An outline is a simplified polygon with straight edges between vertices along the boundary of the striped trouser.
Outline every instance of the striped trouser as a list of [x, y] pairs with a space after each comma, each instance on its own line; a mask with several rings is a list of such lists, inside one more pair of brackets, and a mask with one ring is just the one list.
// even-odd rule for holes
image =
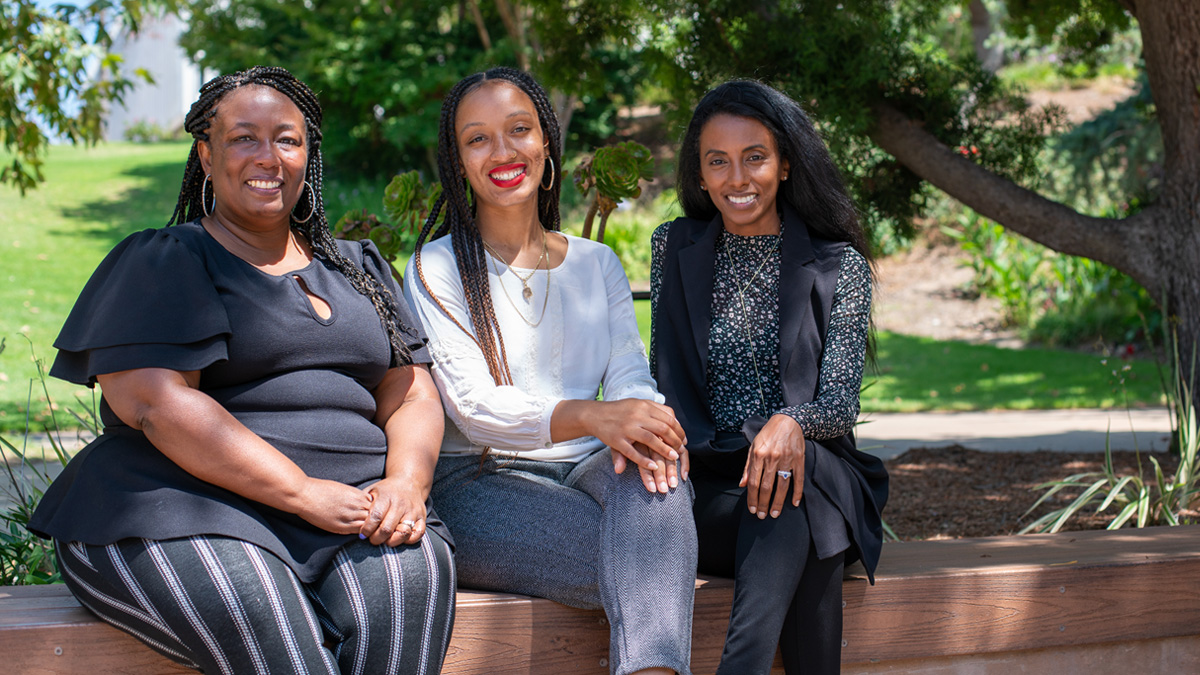
[[62, 577], [78, 601], [99, 617], [174, 660], [207, 673], [316, 674], [435, 674], [440, 671], [453, 623], [455, 580], [450, 548], [437, 534], [428, 531], [418, 544], [391, 548], [356, 540], [341, 549], [328, 569], [312, 583], [303, 583], [278, 557], [255, 545], [225, 537], [203, 536], [166, 540], [126, 539], [105, 547], [56, 541], [56, 553]]

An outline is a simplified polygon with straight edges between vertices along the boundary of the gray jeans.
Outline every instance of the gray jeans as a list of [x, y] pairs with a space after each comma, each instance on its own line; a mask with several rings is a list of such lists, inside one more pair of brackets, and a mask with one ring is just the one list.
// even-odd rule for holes
[[456, 540], [455, 560], [461, 587], [523, 594], [547, 598], [576, 608], [604, 608], [611, 626], [609, 669], [615, 675], [623, 675], [652, 667], [672, 668], [679, 673], [689, 673], [692, 614], [697, 553], [697, 538], [692, 512], [693, 491], [689, 482], [665, 495], [647, 493], [634, 466], [617, 476], [613, 469], [607, 448], [578, 463], [488, 458], [481, 468], [478, 456], [440, 458], [431, 499]]

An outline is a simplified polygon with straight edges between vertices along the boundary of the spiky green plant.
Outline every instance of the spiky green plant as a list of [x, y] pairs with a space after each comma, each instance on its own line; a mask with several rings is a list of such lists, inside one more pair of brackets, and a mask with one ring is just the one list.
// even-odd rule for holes
[[1020, 533], [1039, 532], [1057, 532], [1074, 517], [1091, 509], [1099, 515], [1115, 508], [1115, 515], [1106, 528], [1114, 531], [1130, 523], [1137, 527], [1180, 524], [1200, 522], [1200, 436], [1193, 394], [1187, 383], [1195, 381], [1196, 353], [1190, 355], [1190, 377], [1185, 376], [1176, 336], [1172, 335], [1168, 343], [1172, 345], [1169, 376], [1174, 392], [1169, 396], [1180, 462], [1174, 474], [1167, 477], [1156, 457], [1148, 456], [1153, 468], [1153, 482], [1145, 478], [1139, 455], [1139, 467], [1136, 473], [1121, 475], [1114, 470], [1111, 449], [1106, 440], [1104, 471], [1077, 474], [1036, 486], [1034, 490], [1046, 490], [1022, 517], [1026, 517], [1053, 496], [1064, 490], [1077, 490], [1081, 491], [1068, 505], [1045, 514], [1022, 529]]
[[[56, 406], [50, 404], [51, 418], [42, 428], [53, 452], [53, 459], [40, 461], [32, 457], [29, 446], [32, 430], [29, 415], [35, 387], [39, 385], [49, 404], [49, 398], [43, 361], [34, 357], [38, 374], [38, 380], [31, 380], [26, 408], [26, 425], [21, 447], [0, 435], [0, 461], [4, 468], [0, 489], [9, 504], [0, 511], [0, 585], [26, 585], [56, 583], [61, 581], [54, 559], [52, 546], [49, 542], [34, 535], [26, 529], [32, 515], [54, 477], [45, 462], [55, 462], [64, 467], [69, 459], [62, 442], [63, 432], [57, 420]], [[94, 395], [89, 411], [66, 410], [79, 424], [82, 431], [96, 435], [100, 432]], [[4, 348], [4, 341], [0, 338], [0, 353]]]

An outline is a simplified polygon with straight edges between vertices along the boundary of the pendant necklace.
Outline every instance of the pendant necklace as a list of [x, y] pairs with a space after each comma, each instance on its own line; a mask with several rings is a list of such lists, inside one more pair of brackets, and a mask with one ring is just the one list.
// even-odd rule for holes
[[776, 239], [774, 247], [764, 255], [762, 260], [745, 284], [739, 284], [737, 280], [737, 269], [730, 251], [730, 239], [732, 235], [728, 232], [724, 232], [723, 246], [733, 274], [733, 283], [739, 299], [743, 320], [743, 331], [750, 348], [751, 361], [756, 378], [761, 409], [764, 415], [767, 413], [764, 390], [760, 372], [757, 362], [755, 345], [750, 330], [750, 320], [747, 309], [745, 297], [745, 291], [750, 287], [765, 265], [778, 249], [782, 236], [782, 226], [780, 233]]
[[492, 264], [502, 291], [506, 299], [523, 321], [532, 328], [538, 327], [544, 318], [547, 309], [550, 290], [551, 271], [549, 265], [545, 230], [542, 228], [542, 253], [535, 267], [526, 277], [522, 278], [503, 257], [481, 238], [486, 249], [492, 253], [494, 257], [505, 263], [506, 266], [521, 283], [523, 287], [522, 294], [524, 300], [528, 303], [533, 296], [533, 292], [528, 283], [541, 266], [542, 262], [546, 261], [547, 275], [545, 297], [539, 318], [535, 323], [527, 318], [524, 313], [516, 304], [508, 293], [499, 269], [493, 258]]
[[540, 267], [542, 263], [547, 257], [547, 245], [545, 231], [546, 230], [542, 229], [542, 251], [538, 261], [528, 275], [522, 277], [503, 256], [498, 253], [494, 248], [481, 238], [486, 249], [503, 262], [506, 266], [518, 279], [523, 286], [522, 296], [525, 301], [529, 302], [533, 296], [533, 292], [528, 283], [532, 277]]

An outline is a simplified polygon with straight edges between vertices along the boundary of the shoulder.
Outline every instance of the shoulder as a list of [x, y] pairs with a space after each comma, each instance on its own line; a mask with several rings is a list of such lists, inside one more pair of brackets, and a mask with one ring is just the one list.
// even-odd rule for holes
[[446, 234], [425, 244], [421, 249], [422, 266], [433, 266], [457, 269], [451, 234]]
[[651, 243], [655, 250], [658, 250], [665, 246], [668, 235], [674, 221], [669, 221], [663, 223], [656, 227], [650, 238]]
[[461, 283], [451, 240], [451, 236], [448, 234], [425, 244], [421, 247], [419, 257], [422, 273], [417, 272], [418, 255], [414, 253], [409, 259], [404, 272], [405, 287], [423, 286], [426, 281], [431, 288], [441, 293], [454, 291], [461, 292]]
[[872, 293], [873, 273], [869, 262], [864, 256], [851, 246], [845, 244], [840, 260], [837, 288], [839, 294], [851, 294], [869, 299]]
[[661, 230], [661, 236], [665, 238], [673, 234], [682, 235], [686, 235], [686, 239], [693, 239], [703, 234], [713, 222], [682, 216], [661, 225], [654, 231], [657, 236]]
[[568, 257], [576, 261], [587, 261], [598, 262], [603, 265], [607, 265], [619, 260], [614, 251], [607, 245], [599, 242], [563, 232], [558, 232], [568, 241]]
[[111, 250], [96, 272], [108, 269], [133, 267], [141, 269], [146, 273], [160, 270], [166, 272], [182, 272], [184, 268], [192, 268], [198, 265], [203, 266], [206, 258], [203, 238], [208, 236], [197, 222], [144, 230], [129, 235]]
[[854, 248], [848, 244], [843, 247], [840, 260], [840, 269], [843, 276], [858, 278], [868, 279], [872, 276], [872, 272], [870, 264], [865, 257]]

